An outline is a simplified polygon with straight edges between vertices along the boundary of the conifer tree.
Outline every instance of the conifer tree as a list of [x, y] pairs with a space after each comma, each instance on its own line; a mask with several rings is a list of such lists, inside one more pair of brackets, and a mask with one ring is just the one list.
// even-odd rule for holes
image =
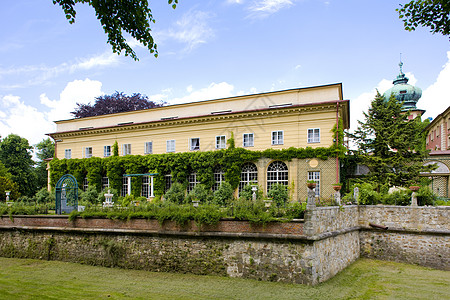
[[369, 169], [368, 179], [382, 184], [386, 184], [390, 186], [407, 186], [418, 181], [420, 172], [430, 171], [434, 166], [423, 166], [423, 161], [428, 153], [425, 146], [426, 133], [424, 130], [429, 121], [422, 122], [419, 117], [412, 120], [408, 119], [409, 112], [402, 111], [402, 103], [398, 102], [393, 95], [387, 100], [378, 92], [367, 113], [364, 113], [365, 118], [364, 122], [358, 121], [359, 127], [352, 136], [358, 147], [357, 152], [362, 164], [366, 165]]

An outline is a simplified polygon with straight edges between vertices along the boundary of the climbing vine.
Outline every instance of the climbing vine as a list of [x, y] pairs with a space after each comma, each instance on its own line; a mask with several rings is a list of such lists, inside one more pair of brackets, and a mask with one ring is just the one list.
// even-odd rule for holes
[[[338, 131], [336, 127], [332, 130], [338, 138], [338, 142], [327, 148], [323, 147], [313, 148], [309, 147], [305, 148], [269, 149], [262, 151], [253, 151], [237, 147], [232, 147], [233, 141], [229, 142], [229, 148], [215, 151], [171, 153], [163, 154], [115, 156], [104, 158], [93, 157], [86, 159], [53, 159], [50, 164], [51, 172], [51, 185], [54, 186], [59, 178], [65, 174], [72, 174], [80, 184], [86, 176], [90, 186], [95, 186], [100, 193], [102, 185], [102, 177], [107, 176], [111, 187], [117, 190], [121, 190], [123, 174], [130, 174], [157, 173], [161, 175], [172, 174], [172, 181], [181, 183], [185, 188], [188, 184], [187, 180], [189, 173], [197, 173], [197, 180], [210, 189], [214, 183], [214, 171], [218, 166], [225, 171], [225, 180], [230, 183], [233, 189], [237, 188], [239, 184], [242, 165], [247, 162], [255, 162], [262, 157], [286, 161], [294, 159], [318, 158], [324, 160], [338, 156], [343, 158], [346, 148], [342, 145], [343, 139], [343, 127], [340, 123]], [[165, 181], [164, 176], [154, 176], [154, 195], [163, 195], [165, 187]], [[142, 177], [132, 177], [132, 194], [137, 197], [140, 195]]]

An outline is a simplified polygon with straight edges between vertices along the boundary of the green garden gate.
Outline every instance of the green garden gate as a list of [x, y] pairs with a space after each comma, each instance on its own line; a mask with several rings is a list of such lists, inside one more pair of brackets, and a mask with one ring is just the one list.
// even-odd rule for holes
[[56, 204], [55, 208], [56, 214], [69, 213], [74, 210], [78, 210], [78, 186], [77, 181], [74, 176], [70, 175], [71, 174], [66, 174], [60, 178], [56, 185]]

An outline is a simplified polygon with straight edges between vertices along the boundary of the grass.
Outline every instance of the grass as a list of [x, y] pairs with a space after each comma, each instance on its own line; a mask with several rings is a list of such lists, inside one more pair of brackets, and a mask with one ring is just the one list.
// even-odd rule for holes
[[328, 299], [449, 299], [450, 291], [450, 272], [435, 270], [406, 264], [365, 259], [360, 259], [345, 270], [332, 279], [315, 287], [300, 285], [211, 276], [200, 276], [185, 274], [157, 273], [142, 271], [97, 267], [64, 262], [23, 259], [0, 258], [0, 299], [152, 299]]

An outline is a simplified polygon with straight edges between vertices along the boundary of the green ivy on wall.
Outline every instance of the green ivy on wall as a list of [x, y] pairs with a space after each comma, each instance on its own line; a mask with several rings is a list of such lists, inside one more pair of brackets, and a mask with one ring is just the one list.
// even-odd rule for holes
[[[214, 169], [221, 166], [225, 173], [225, 180], [230, 183], [233, 189], [237, 188], [240, 180], [241, 166], [247, 162], [255, 162], [262, 157], [284, 161], [289, 161], [295, 158], [300, 159], [313, 158], [326, 159], [344, 156], [346, 149], [342, 144], [343, 140], [343, 128], [342, 123], [340, 119], [339, 130], [333, 129], [334, 133], [338, 135], [338, 145], [334, 144], [327, 148], [322, 147], [314, 148], [309, 147], [305, 148], [269, 149], [262, 151], [253, 151], [237, 147], [214, 151], [173, 153], [144, 155], [113, 156], [105, 158], [94, 157], [86, 159], [54, 159], [50, 162], [51, 178], [51, 185], [54, 186], [61, 176], [71, 173], [81, 184], [86, 176], [90, 186], [95, 186], [99, 192], [102, 186], [102, 177], [109, 177], [110, 187], [120, 191], [122, 186], [122, 179], [124, 174], [157, 173], [161, 176], [154, 176], [154, 195], [163, 195], [165, 187], [165, 180], [163, 175], [172, 174], [172, 180], [181, 183], [186, 187], [188, 175], [192, 173], [197, 173], [197, 180], [210, 189], [214, 183]], [[132, 194], [136, 197], [140, 196], [142, 177], [132, 177]]]

